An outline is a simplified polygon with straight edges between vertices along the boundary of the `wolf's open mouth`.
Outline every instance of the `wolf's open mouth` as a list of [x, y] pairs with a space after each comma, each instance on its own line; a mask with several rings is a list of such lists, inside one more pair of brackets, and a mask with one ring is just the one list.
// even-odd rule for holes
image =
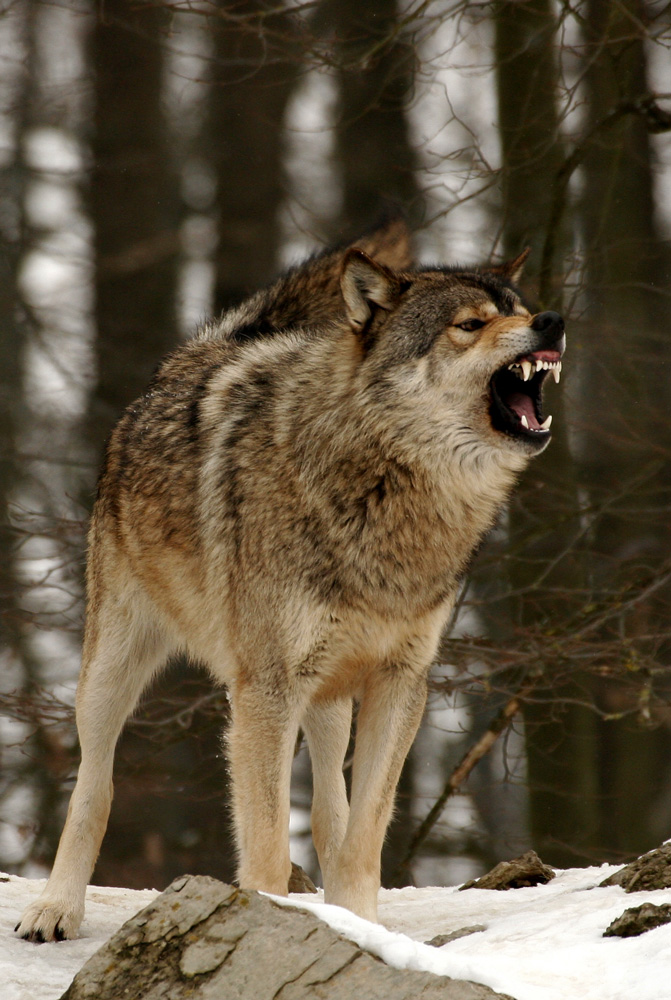
[[550, 435], [551, 415], [543, 420], [542, 409], [542, 384], [550, 371], [557, 383], [560, 379], [561, 367], [561, 353], [555, 350], [540, 350], [523, 356], [496, 371], [490, 380], [491, 392], [490, 416], [495, 429], [510, 435], [544, 443]]

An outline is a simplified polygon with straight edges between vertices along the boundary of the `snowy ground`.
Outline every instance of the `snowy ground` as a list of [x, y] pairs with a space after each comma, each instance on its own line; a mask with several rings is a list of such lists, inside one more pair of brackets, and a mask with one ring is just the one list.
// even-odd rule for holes
[[[521, 1000], [667, 1000], [671, 997], [671, 923], [629, 939], [601, 937], [608, 924], [626, 909], [646, 902], [671, 903], [671, 890], [625, 894], [621, 887], [598, 888], [598, 883], [617, 868], [603, 867], [562, 871], [550, 884], [533, 888], [502, 891], [471, 889], [461, 893], [454, 888], [409, 888], [381, 893], [380, 918], [384, 926], [371, 924], [339, 908], [325, 905], [316, 896], [293, 896], [291, 902], [314, 911], [337, 930], [393, 965], [474, 980]], [[23, 907], [39, 893], [43, 882], [4, 875], [0, 884], [0, 977], [2, 1000], [55, 1000], [63, 993], [82, 964], [127, 919], [154, 898], [157, 892], [91, 887], [88, 892], [86, 917], [79, 940], [37, 946], [16, 938], [11, 931]], [[487, 929], [436, 948], [423, 944], [435, 935], [482, 923]]]

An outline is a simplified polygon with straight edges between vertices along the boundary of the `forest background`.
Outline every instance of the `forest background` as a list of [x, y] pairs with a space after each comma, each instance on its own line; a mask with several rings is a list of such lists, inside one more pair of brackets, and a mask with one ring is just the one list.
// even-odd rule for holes
[[[540, 306], [564, 312], [569, 344], [561, 386], [547, 391], [547, 410], [554, 415], [552, 446], [531, 466], [505, 516], [480, 551], [432, 677], [429, 711], [402, 776], [397, 812], [384, 857], [384, 884], [453, 884], [530, 847], [559, 867], [620, 860], [654, 846], [671, 834], [671, 420], [671, 5], [643, 0], [502, 0], [495, 2], [360, 0], [1, 0], [0, 25], [0, 868], [30, 876], [45, 874], [53, 858], [77, 764], [73, 709], [82, 621], [85, 530], [106, 435], [123, 408], [141, 392], [161, 356], [196, 328], [322, 243], [354, 238], [395, 205], [411, 222], [422, 261], [485, 263], [532, 248], [523, 291]], [[161, 888], [182, 871], [233, 878], [222, 733], [228, 699], [199, 671], [177, 662], [152, 689], [119, 744], [114, 809], [94, 878], [98, 884]], [[316, 875], [309, 835], [310, 763], [303, 747], [296, 756], [292, 817], [293, 857]], [[464, 753], [484, 737], [494, 744], [469, 776], [420, 829]]]

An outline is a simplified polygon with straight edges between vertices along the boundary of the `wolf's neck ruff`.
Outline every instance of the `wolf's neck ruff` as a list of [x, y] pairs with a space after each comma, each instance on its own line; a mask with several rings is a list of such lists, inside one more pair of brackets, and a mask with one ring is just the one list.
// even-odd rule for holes
[[[148, 681], [176, 649], [185, 650], [229, 686], [233, 719], [228, 741], [241, 886], [284, 894], [291, 871], [288, 832], [291, 761], [299, 725], [307, 735], [314, 775], [313, 834], [328, 900], [375, 920], [381, 848], [400, 771], [422, 716], [428, 672], [470, 558], [528, 461], [546, 445], [552, 433], [542, 410], [543, 385], [550, 373], [557, 377], [564, 347], [563, 322], [556, 313], [530, 313], [514, 287], [526, 255], [494, 269], [412, 268], [405, 226], [394, 220], [347, 250], [333, 250], [312, 259], [202, 331], [164, 360], [146, 394], [124, 413], [109, 442], [89, 537], [86, 628], [77, 707], [82, 763], [51, 878], [41, 898], [27, 909], [17, 930], [26, 938], [45, 940], [74, 936], [82, 918], [85, 890], [103, 836], [111, 801], [112, 758], [119, 732]], [[360, 704], [349, 802], [341, 767], [349, 742], [353, 698]]]

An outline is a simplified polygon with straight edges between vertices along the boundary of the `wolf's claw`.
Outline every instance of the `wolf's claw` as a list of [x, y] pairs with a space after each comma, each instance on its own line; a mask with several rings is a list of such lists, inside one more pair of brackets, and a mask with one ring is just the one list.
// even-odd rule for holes
[[75, 936], [83, 915], [58, 903], [51, 904], [38, 900], [26, 908], [21, 920], [14, 929], [21, 938], [40, 944], [55, 941], [62, 941]]

